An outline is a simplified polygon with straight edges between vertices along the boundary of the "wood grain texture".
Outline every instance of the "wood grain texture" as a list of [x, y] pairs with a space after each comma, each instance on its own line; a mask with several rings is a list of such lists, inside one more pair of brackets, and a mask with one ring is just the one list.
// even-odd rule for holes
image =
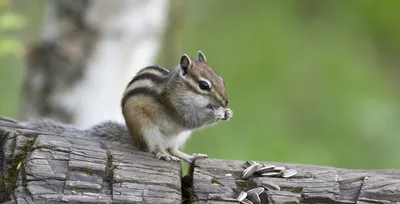
[[192, 168], [193, 174], [192, 199], [194, 203], [239, 203], [233, 199], [240, 190], [246, 191], [253, 188], [272, 183], [280, 186], [281, 190], [277, 190], [271, 188], [260, 195], [262, 203], [269, 203], [273, 204], [282, 203], [372, 203], [400, 203], [400, 170], [352, 170], [320, 166], [303, 165], [297, 164], [273, 163], [259, 162], [298, 170], [298, 174], [290, 178], [285, 178], [263, 177], [254, 176], [246, 180], [241, 180], [241, 174], [244, 169], [244, 161], [233, 161], [208, 159], [208, 160], [197, 160]]
[[0, 202], [19, 203], [143, 203], [181, 203], [181, 165], [157, 160], [152, 154], [137, 151], [132, 148], [128, 149], [82, 138], [78, 135], [72, 136], [57, 135], [50, 133], [43, 133], [26, 129], [12, 121], [0, 120], [0, 159], [1, 163], [0, 170]]
[[251, 177], [245, 180], [241, 179], [245, 161], [237, 161], [206, 159], [197, 160], [190, 168], [189, 174], [181, 179], [181, 165], [158, 160], [151, 154], [116, 145], [107, 144], [98, 139], [84, 137], [78, 134], [58, 134], [33, 130], [28, 129], [16, 121], [0, 116], [0, 203], [195, 203], [199, 204], [206, 203], [222, 204], [227, 203], [239, 203], [235, 199], [237, 193], [242, 190], [246, 191], [259, 186], [276, 184], [281, 187], [280, 191], [270, 187], [260, 195], [262, 203], [278, 204], [307, 203], [356, 203], [361, 204], [374, 203], [400, 203], [400, 170], [353, 170], [320, 166], [279, 163], [260, 163], [286, 167], [288, 169], [295, 169], [299, 172], [291, 178]]

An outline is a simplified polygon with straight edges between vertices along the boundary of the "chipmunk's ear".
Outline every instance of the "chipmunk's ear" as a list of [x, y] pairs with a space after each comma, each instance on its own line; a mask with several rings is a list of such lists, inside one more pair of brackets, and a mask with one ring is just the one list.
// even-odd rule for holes
[[198, 59], [200, 62], [207, 63], [207, 60], [204, 54], [204, 53], [199, 50], [198, 53]]
[[191, 61], [189, 57], [187, 57], [189, 56], [185, 54], [181, 57], [180, 61], [180, 65], [183, 71], [183, 75], [187, 74], [188, 71], [191, 65]]

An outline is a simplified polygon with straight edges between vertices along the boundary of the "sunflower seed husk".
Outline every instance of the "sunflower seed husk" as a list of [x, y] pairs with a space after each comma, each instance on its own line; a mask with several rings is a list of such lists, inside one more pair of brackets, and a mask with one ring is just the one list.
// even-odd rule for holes
[[255, 193], [249, 193], [248, 195], [248, 199], [252, 201], [252, 202], [257, 204], [261, 204], [261, 200], [259, 196], [260, 195], [258, 195]]
[[287, 169], [289, 170], [284, 170], [282, 174], [283, 179], [284, 178], [288, 178], [293, 176], [297, 174], [297, 171], [293, 169]]
[[248, 199], [245, 199], [241, 201], [241, 204], [253, 204], [253, 202]]
[[211, 183], [212, 187], [213, 186], [219, 187], [224, 186], [219, 183]]
[[248, 194], [254, 193], [258, 195], [260, 195], [263, 191], [264, 193], [265, 188], [264, 190], [264, 187], [256, 187], [258, 188], [254, 188], [247, 191]]
[[247, 196], [248, 195], [247, 192], [241, 191], [238, 195], [236, 199], [240, 202], [244, 200]]
[[262, 166], [267, 167], [273, 167], [271, 166], [275, 167], [277, 166], [270, 164], [262, 164]]
[[267, 189], [270, 189], [270, 187], [274, 188], [276, 190], [280, 191], [281, 190], [280, 186], [277, 185], [277, 184], [270, 182], [265, 182], [262, 186]]
[[260, 174], [269, 172], [273, 172], [275, 168], [275, 166], [271, 165], [267, 166], [264, 166], [258, 169], [257, 172], [258, 173]]
[[261, 174], [261, 176], [266, 177], [275, 177], [279, 175], [279, 173], [277, 172], [267, 172], [269, 173], [265, 173]]
[[249, 170], [250, 168], [251, 167], [255, 165], [251, 165], [251, 166], [245, 168], [242, 173], [243, 174]]
[[246, 161], [244, 165], [245, 168], [247, 168], [254, 164], [258, 163], [254, 161]]
[[283, 171], [287, 168], [278, 166], [274, 168], [274, 171]]
[[276, 165], [264, 163], [263, 162], [262, 166], [274, 166]]
[[255, 164], [254, 164], [244, 170], [242, 174], [242, 179], [246, 179], [250, 177], [259, 169], [261, 165], [257, 163]]
[[282, 177], [283, 173], [283, 171], [279, 171], [281, 172], [276, 172], [278, 173], [277, 176], [278, 177]]

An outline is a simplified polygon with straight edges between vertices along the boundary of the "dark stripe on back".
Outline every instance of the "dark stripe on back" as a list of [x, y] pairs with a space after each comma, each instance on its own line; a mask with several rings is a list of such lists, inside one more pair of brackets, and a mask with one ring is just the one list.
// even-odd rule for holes
[[156, 101], [161, 102], [161, 100], [159, 94], [155, 91], [145, 87], [139, 87], [141, 88], [136, 88], [132, 90], [131, 90], [122, 98], [121, 103], [121, 105], [122, 109], [125, 105], [127, 101], [130, 97], [141, 95], [144, 96], [148, 96], [154, 98]]
[[163, 82], [165, 78], [163, 77], [161, 77], [152, 73], [146, 73], [142, 74], [138, 74], [140, 75], [134, 77], [128, 84], [127, 87], [128, 87], [136, 81], [146, 79], [148, 79], [152, 81], [157, 84], [159, 84]]
[[170, 72], [158, 66], [149, 66], [144, 68], [143, 67], [142, 71], [145, 70], [154, 70], [159, 72], [164, 75], [168, 75], [169, 73]]

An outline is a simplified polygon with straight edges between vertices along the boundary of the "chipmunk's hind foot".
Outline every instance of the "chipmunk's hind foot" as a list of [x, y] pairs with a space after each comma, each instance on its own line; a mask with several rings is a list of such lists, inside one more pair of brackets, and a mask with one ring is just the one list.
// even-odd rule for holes
[[180, 161], [182, 160], [177, 157], [173, 156], [169, 154], [164, 151], [160, 150], [157, 150], [153, 152], [153, 153], [157, 159], [167, 161], [173, 163], [177, 163], [182, 162]]

